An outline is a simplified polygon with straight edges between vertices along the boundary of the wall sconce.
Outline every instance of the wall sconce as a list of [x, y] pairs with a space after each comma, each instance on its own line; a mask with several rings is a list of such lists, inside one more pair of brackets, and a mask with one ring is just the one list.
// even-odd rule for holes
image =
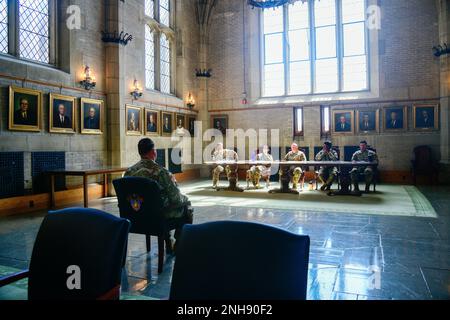
[[189, 109], [193, 109], [195, 106], [195, 101], [192, 94], [189, 92], [187, 100], [187, 105]]
[[84, 78], [81, 82], [80, 80], [80, 85], [84, 87], [86, 91], [87, 90], [91, 90], [95, 88], [96, 86], [95, 76], [93, 75], [91, 75], [91, 71], [89, 66], [86, 66], [84, 72]]
[[130, 93], [134, 100], [137, 100], [143, 96], [143, 92], [142, 91], [139, 87], [137, 79], [135, 79], [134, 82], [133, 87], [133, 91]]

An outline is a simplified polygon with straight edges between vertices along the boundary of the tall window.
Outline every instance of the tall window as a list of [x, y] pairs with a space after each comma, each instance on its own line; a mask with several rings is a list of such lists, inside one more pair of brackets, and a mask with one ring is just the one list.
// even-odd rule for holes
[[272, 10], [265, 10], [263, 14], [264, 49], [263, 96], [275, 96], [330, 93], [368, 90], [367, 41], [365, 23], [365, 0], [309, 0], [304, 3], [300, 1]]
[[8, 47], [9, 43], [8, 38], [8, 7], [7, 0], [0, 0], [0, 52], [3, 53], [8, 53]]
[[[172, 33], [173, 29], [167, 29], [170, 25], [170, 0], [145, 0], [145, 13], [147, 17], [152, 19], [154, 24], [159, 24], [159, 27], [154, 29], [149, 25], [145, 25], [145, 57], [146, 85], [147, 89], [156, 90], [169, 94], [172, 92], [172, 58], [171, 41], [166, 32]], [[162, 29], [165, 31], [160, 31]]]
[[163, 33], [160, 38], [160, 73], [161, 91], [165, 93], [170, 93], [171, 85], [170, 87], [171, 79], [171, 60], [170, 43], [168, 38]]
[[145, 27], [145, 60], [146, 82], [146, 87], [149, 89], [155, 89], [155, 53], [154, 38], [154, 34], [150, 27], [147, 24]]
[[20, 0], [14, 1], [0, 0], [0, 52], [10, 54], [22, 58], [43, 63], [54, 63], [55, 59], [51, 42], [52, 28], [54, 21], [55, 4], [53, 0]]

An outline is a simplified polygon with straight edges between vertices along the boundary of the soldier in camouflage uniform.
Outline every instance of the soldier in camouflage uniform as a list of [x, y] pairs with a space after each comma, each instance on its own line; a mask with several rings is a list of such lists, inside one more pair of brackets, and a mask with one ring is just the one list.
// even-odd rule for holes
[[[323, 166], [319, 168], [318, 176], [321, 181], [323, 185], [322, 184], [321, 190], [323, 191], [327, 190], [327, 191], [331, 190], [331, 186], [336, 179], [338, 170], [337, 167], [325, 167]], [[338, 161], [338, 155], [336, 151], [332, 149], [332, 142], [325, 142], [322, 150], [316, 155], [315, 160], [318, 161], [322, 161], [326, 162], [333, 161]]]
[[[291, 146], [291, 151], [285, 156], [284, 161], [307, 161], [306, 156], [302, 151], [300, 151], [298, 146], [295, 142]], [[297, 189], [298, 188], [298, 184], [303, 175], [303, 171], [301, 167], [293, 166], [292, 165], [289, 169], [288, 174], [292, 176], [293, 185], [293, 189]], [[282, 170], [280, 170], [280, 179], [281, 181], [281, 177], [286, 173]]]
[[[266, 166], [260, 165], [258, 166], [254, 166], [250, 168], [251, 169], [247, 171], [247, 187], [249, 187], [249, 182], [251, 181], [254, 187], [259, 189], [260, 187], [260, 180], [262, 176], [269, 176], [270, 178], [271, 172], [271, 166]], [[270, 156], [269, 149], [269, 148], [266, 144], [263, 148], [263, 153], [259, 153], [256, 157], [256, 161], [264, 161], [273, 162], [273, 158], [271, 154]], [[266, 182], [266, 186], [269, 187], [269, 182]]]
[[[213, 161], [238, 161], [238, 155], [235, 151], [223, 148], [223, 144], [219, 143], [216, 147], [213, 153], [212, 158]], [[219, 164], [213, 171], [212, 176], [213, 174], [213, 188], [216, 189], [220, 178], [220, 174], [225, 171], [227, 175], [228, 181], [233, 170], [238, 169], [232, 165], [226, 165], [225, 168]]]
[[131, 167], [125, 172], [124, 176], [143, 177], [151, 179], [159, 183], [161, 190], [161, 194], [166, 211], [164, 209], [165, 218], [169, 220], [178, 227], [175, 232], [175, 239], [178, 239], [182, 228], [184, 224], [193, 224], [193, 210], [190, 206], [191, 204], [187, 197], [180, 192], [175, 178], [172, 173], [155, 162], [157, 155], [155, 148], [154, 143], [151, 139], [146, 138], [140, 141], [138, 147], [141, 159], [138, 163]]
[[[366, 186], [365, 191], [368, 192], [370, 191], [370, 186], [373, 181], [373, 168], [369, 166], [365, 167], [355, 167], [350, 171], [351, 179], [355, 189], [355, 191], [359, 191], [359, 175], [364, 173]], [[368, 150], [368, 146], [366, 141], [360, 141], [360, 150], [354, 153], [352, 158], [352, 162], [370, 162], [378, 164], [378, 156], [374, 151]]]

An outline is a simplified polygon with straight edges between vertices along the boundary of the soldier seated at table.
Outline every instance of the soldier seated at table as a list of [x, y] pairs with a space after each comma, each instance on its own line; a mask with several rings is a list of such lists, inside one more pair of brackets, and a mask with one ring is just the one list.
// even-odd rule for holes
[[[238, 161], [238, 155], [235, 151], [223, 148], [223, 143], [218, 143], [213, 153], [212, 158], [213, 161]], [[226, 165], [225, 168], [221, 165], [217, 165], [217, 167], [213, 169], [213, 188], [216, 189], [220, 178], [220, 174], [225, 171], [227, 175], [227, 178], [229, 181], [232, 170], [236, 170], [238, 166]]]
[[[333, 183], [337, 178], [338, 171], [337, 167], [329, 166], [321, 166], [319, 170], [318, 176], [322, 183], [323, 184], [321, 188], [322, 191], [330, 191]], [[317, 161], [329, 162], [334, 161], [338, 161], [338, 155], [336, 151], [332, 149], [332, 143], [328, 141], [324, 143], [323, 148], [316, 156], [315, 159]]]
[[[369, 192], [370, 190], [370, 186], [373, 181], [374, 175], [373, 168], [370, 166], [363, 166], [359, 167], [354, 167], [350, 172], [352, 183], [354, 186], [355, 191], [359, 191], [359, 175], [364, 173], [366, 186], [364, 191]], [[373, 151], [368, 149], [368, 145], [366, 141], [360, 141], [360, 150], [354, 153], [352, 158], [352, 162], [370, 162], [378, 165], [378, 158], [377, 154]]]
[[[291, 146], [291, 151], [284, 157], [284, 161], [295, 161], [302, 162], [307, 161], [306, 156], [299, 148], [297, 144], [293, 143]], [[297, 189], [298, 188], [298, 184], [302, 178], [304, 174], [302, 169], [299, 165], [294, 165], [289, 167], [288, 173], [292, 179], [293, 185], [293, 189]], [[281, 167], [280, 174], [280, 179], [286, 171], [285, 171]]]
[[[269, 165], [266, 166], [262, 165], [258, 165], [256, 166], [252, 166], [247, 172], [247, 188], [249, 185], [250, 180], [254, 187], [260, 189], [260, 181], [261, 177], [270, 177], [271, 173], [271, 166]], [[268, 145], [264, 145], [263, 152], [256, 155], [256, 161], [262, 161], [273, 162], [273, 158], [271, 154], [270, 155], [270, 150]], [[269, 187], [269, 182], [267, 182], [265, 186]]]
[[[155, 162], [157, 155], [154, 142], [150, 138], [145, 138], [140, 141], [138, 145], [138, 149], [141, 159], [138, 163], [131, 167], [125, 172], [124, 176], [143, 177], [151, 179], [159, 183], [161, 187], [161, 194], [165, 209], [164, 212], [165, 218], [170, 220], [180, 226], [176, 229], [174, 237], [178, 241], [183, 225], [186, 224], [193, 224], [193, 211], [191, 207], [191, 203], [187, 197], [188, 196], [183, 195], [179, 189], [175, 177], [166, 169]], [[173, 250], [175, 248], [169, 248]]]

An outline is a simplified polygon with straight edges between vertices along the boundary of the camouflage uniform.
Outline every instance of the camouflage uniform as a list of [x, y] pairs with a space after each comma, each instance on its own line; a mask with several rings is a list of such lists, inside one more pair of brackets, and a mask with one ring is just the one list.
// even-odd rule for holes
[[[236, 161], [238, 160], [238, 156], [236, 152], [232, 150], [226, 149], [221, 150], [223, 151], [214, 151], [212, 158], [213, 161]], [[213, 188], [216, 188], [220, 178], [220, 174], [225, 171], [227, 175], [227, 178], [229, 181], [230, 177], [231, 172], [232, 174], [232, 169], [230, 165], [228, 165], [224, 168], [223, 166], [218, 165], [213, 171]]]
[[[293, 179], [293, 188], [296, 189], [301, 178], [303, 174], [303, 171], [301, 167], [291, 166], [289, 169], [289, 174], [293, 175], [292, 181]], [[305, 154], [301, 151], [299, 149], [299, 151], [295, 153], [295, 152], [291, 151], [285, 156], [284, 161], [307, 161]], [[283, 170], [280, 170], [280, 179], [283, 174]]]
[[[350, 172], [352, 182], [357, 190], [359, 187], [357, 188], [359, 180], [359, 174], [365, 174], [366, 190], [373, 180], [373, 168], [369, 166], [365, 167], [354, 167]], [[378, 158], [377, 154], [373, 151], [367, 149], [364, 153], [360, 150], [355, 152], [352, 158], [352, 161], [359, 162], [372, 162], [378, 164]]]
[[[331, 187], [333, 183], [336, 179], [337, 177], [338, 169], [335, 167], [325, 167], [321, 166], [319, 170], [318, 175], [323, 184], [324, 184], [321, 189], [324, 190]], [[318, 161], [322, 161], [326, 162], [333, 161], [338, 161], [338, 155], [336, 151], [335, 150], [331, 150], [328, 152], [323, 151], [325, 150], [321, 150], [316, 156], [315, 160]]]
[[170, 210], [165, 210], [165, 217], [168, 219], [184, 217], [184, 208], [190, 204], [188, 198], [179, 191], [175, 178], [169, 171], [152, 160], [142, 159], [142, 160], [127, 170], [124, 176], [143, 177], [155, 180], [161, 187], [161, 194], [165, 208], [170, 208]]
[[[247, 186], [249, 185], [249, 181], [251, 181], [255, 188], [260, 188], [260, 180], [262, 176], [270, 176], [271, 172], [271, 166], [268, 167], [260, 165], [258, 166], [254, 166], [250, 168], [251, 169], [247, 171]], [[256, 161], [264, 161], [273, 162], [273, 157], [269, 154], [261, 153], [256, 156]]]

